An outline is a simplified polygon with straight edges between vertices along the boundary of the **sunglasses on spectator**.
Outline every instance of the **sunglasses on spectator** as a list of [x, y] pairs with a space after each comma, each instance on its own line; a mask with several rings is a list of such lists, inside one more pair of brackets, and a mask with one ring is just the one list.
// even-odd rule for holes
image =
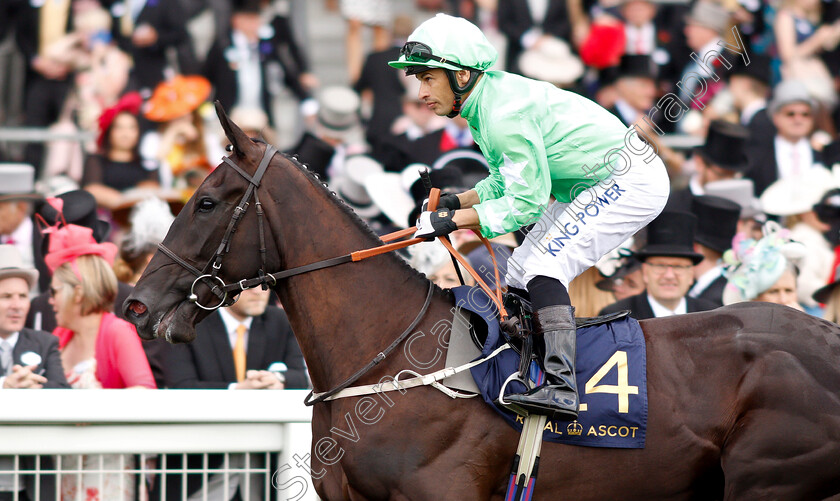
[[432, 60], [447, 64], [450, 64], [466, 70], [476, 70], [474, 69], [460, 64], [434, 55], [430, 47], [422, 42], [411, 41], [405, 43], [399, 53], [405, 57], [407, 61], [421, 63], [426, 63]]
[[811, 117], [811, 113], [806, 111], [800, 112], [793, 111], [789, 111], [784, 113], [784, 116], [791, 118], [798, 116], [805, 118], [807, 118]]

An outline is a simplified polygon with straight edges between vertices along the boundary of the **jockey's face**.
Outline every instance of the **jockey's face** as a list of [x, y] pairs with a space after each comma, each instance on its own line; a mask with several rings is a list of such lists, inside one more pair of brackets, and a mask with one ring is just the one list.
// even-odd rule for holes
[[439, 68], [434, 68], [415, 75], [420, 82], [420, 88], [418, 94], [418, 98], [425, 103], [425, 105], [437, 115], [441, 116], [445, 116], [451, 112], [455, 96], [450, 87], [449, 82], [444, 70]]

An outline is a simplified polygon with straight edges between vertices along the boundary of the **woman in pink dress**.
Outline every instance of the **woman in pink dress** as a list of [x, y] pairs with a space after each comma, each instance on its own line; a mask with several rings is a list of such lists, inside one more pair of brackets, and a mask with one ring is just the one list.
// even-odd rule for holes
[[[53, 275], [50, 286], [50, 302], [56, 315], [57, 327], [53, 333], [59, 337], [62, 363], [69, 383], [76, 389], [91, 389], [156, 388], [150, 367], [134, 326], [114, 315], [111, 310], [117, 291], [117, 280], [111, 267], [117, 250], [113, 243], [96, 243], [90, 228], [73, 225], [66, 225], [60, 228], [50, 228], [49, 249], [45, 262]], [[80, 484], [78, 475], [62, 476], [62, 499], [75, 499], [80, 489], [87, 500], [130, 500], [134, 498], [134, 476], [129, 473], [104, 473], [82, 474]], [[103, 467], [108, 470], [129, 470], [135, 467], [133, 455], [87, 455], [81, 456], [62, 456], [61, 469], [98, 470]]]

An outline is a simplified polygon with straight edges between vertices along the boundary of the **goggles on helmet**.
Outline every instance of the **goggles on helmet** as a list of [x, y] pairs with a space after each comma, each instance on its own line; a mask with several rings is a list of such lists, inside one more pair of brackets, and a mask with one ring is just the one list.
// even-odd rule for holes
[[431, 60], [437, 61], [441, 63], [448, 64], [467, 70], [476, 71], [475, 69], [434, 55], [430, 47], [422, 42], [410, 41], [404, 44], [399, 53], [404, 56], [407, 61], [421, 63], [426, 63]]

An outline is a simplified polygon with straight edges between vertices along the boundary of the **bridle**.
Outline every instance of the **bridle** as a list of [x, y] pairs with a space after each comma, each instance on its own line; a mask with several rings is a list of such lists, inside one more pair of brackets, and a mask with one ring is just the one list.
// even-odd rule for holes
[[[276, 286], [277, 276], [265, 272], [266, 260], [265, 232], [263, 223], [264, 213], [257, 191], [267, 168], [277, 151], [274, 147], [268, 144], [254, 176], [251, 176], [241, 168], [229, 157], [225, 156], [223, 160], [250, 183], [235, 209], [220, 244], [214, 254], [201, 271], [180, 257], [162, 243], [158, 244], [158, 248], [171, 259], [196, 277], [191, 286], [188, 300], [200, 308], [209, 311], [234, 304], [237, 296], [230, 297], [230, 292], [236, 290], [240, 291], [258, 286], [265, 288]], [[237, 283], [227, 285], [219, 275], [222, 265], [222, 260], [230, 250], [230, 241], [249, 206], [252, 196], [258, 220], [261, 266], [257, 277], [249, 280], [241, 280]], [[206, 306], [199, 303], [195, 288], [199, 282], [205, 283], [219, 300], [219, 303], [213, 306]]]

